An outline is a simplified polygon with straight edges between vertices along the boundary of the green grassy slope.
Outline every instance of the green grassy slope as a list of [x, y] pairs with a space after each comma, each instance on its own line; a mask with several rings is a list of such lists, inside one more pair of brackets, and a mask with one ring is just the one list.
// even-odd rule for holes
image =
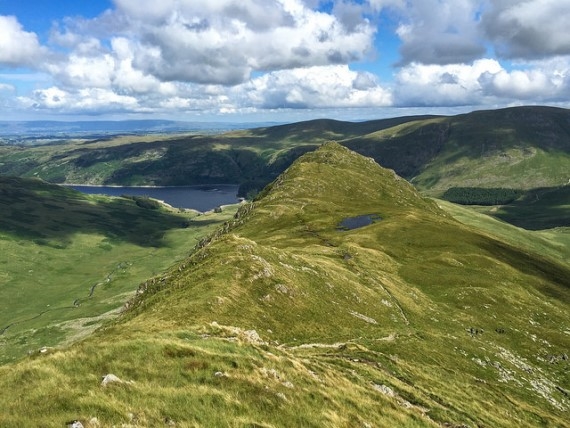
[[[455, 218], [464, 223], [473, 227], [495, 239], [499, 239], [528, 253], [540, 254], [550, 259], [556, 260], [570, 267], [570, 228], [566, 227], [548, 228], [542, 228], [538, 230], [525, 230], [496, 218], [496, 208], [482, 207], [466, 207], [450, 203], [446, 201], [438, 200], [438, 204]], [[548, 221], [553, 222], [555, 217], [549, 217]]]
[[116, 311], [132, 296], [139, 282], [166, 269], [174, 263], [187, 255], [189, 247], [233, 215], [232, 209], [220, 214], [198, 215], [194, 212], [181, 212], [165, 209], [144, 209], [127, 199], [85, 195], [70, 189], [52, 185], [38, 180], [0, 177], [0, 363], [21, 357], [44, 346], [51, 346], [87, 334], [100, 325], [104, 318], [116, 316]]
[[[409, 183], [371, 161], [332, 142], [298, 160], [252, 204], [242, 207], [235, 219], [202, 243], [191, 256], [167, 272], [144, 282], [124, 317], [71, 348], [40, 354], [14, 365], [0, 367], [0, 426], [58, 426], [77, 418], [86, 426], [138, 425], [215, 426], [494, 426], [564, 426], [569, 408], [568, 348], [570, 292], [568, 246], [541, 252], [542, 244], [527, 232], [486, 220], [460, 222], [461, 217], [474, 220], [476, 214], [421, 197]], [[371, 214], [373, 223], [351, 230], [339, 227], [343, 219]], [[123, 381], [101, 386], [101, 377], [111, 372]], [[519, 231], [527, 244], [516, 244]], [[490, 233], [495, 226], [502, 233]]]
[[444, 150], [426, 166], [422, 170], [414, 180], [414, 184], [423, 189], [429, 189], [432, 194], [454, 186], [493, 187], [502, 187], [524, 189], [548, 187], [556, 187], [567, 184], [570, 158], [570, 115], [568, 110], [544, 107], [521, 107], [491, 111], [475, 112], [450, 118], [448, 136]]

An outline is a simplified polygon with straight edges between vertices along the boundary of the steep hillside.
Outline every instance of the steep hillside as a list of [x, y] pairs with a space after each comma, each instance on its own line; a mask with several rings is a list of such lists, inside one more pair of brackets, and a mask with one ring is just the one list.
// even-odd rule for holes
[[523, 189], [554, 187], [568, 184], [570, 167], [570, 111], [563, 109], [540, 107], [521, 107], [491, 111], [475, 112], [450, 118], [448, 139], [442, 153], [425, 166], [414, 180], [416, 186], [433, 192], [456, 186], [492, 187], [503, 187]]
[[568, 171], [570, 167], [570, 111], [563, 109], [540, 107], [519, 107], [499, 110], [474, 112], [468, 114], [407, 122], [397, 126], [346, 140], [341, 143], [360, 153], [372, 157], [383, 166], [391, 168], [429, 194], [440, 195], [446, 190], [453, 187], [499, 187], [521, 189], [529, 189], [541, 187], [557, 187], [568, 183]]
[[38, 354], [18, 364], [0, 368], [0, 426], [59, 426], [76, 419], [86, 426], [132, 425], [137, 426], [408, 426], [564, 426], [569, 408], [568, 350], [570, 290], [570, 265], [552, 252], [542, 253], [460, 223], [431, 200], [422, 198], [411, 185], [374, 162], [332, 142], [300, 158], [251, 204], [243, 207], [232, 221], [199, 245], [189, 258], [164, 274], [144, 282], [122, 318], [74, 347]]
[[196, 212], [182, 212], [163, 206], [156, 201], [140, 198], [136, 200], [83, 194], [71, 189], [50, 184], [37, 179], [0, 177], [0, 364], [17, 359], [44, 346], [53, 346], [64, 341], [70, 341], [91, 332], [107, 318], [116, 316], [117, 310], [131, 297], [139, 282], [166, 269], [187, 256], [189, 243], [202, 238], [233, 215], [235, 210], [227, 208], [225, 212], [200, 215]]

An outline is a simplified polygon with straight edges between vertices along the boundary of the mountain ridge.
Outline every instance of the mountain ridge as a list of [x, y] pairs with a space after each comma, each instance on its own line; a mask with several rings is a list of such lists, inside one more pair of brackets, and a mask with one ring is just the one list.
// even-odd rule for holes
[[[65, 420], [78, 419], [86, 426], [122, 424], [149, 426], [171, 423], [181, 426], [513, 426], [563, 426], [570, 405], [567, 349], [570, 266], [566, 262], [543, 257], [533, 249], [522, 248], [462, 223], [394, 173], [336, 143], [327, 143], [314, 152], [305, 154], [254, 200], [178, 265], [141, 285], [138, 295], [121, 318], [75, 346], [38, 355], [10, 367], [0, 367], [0, 390], [9, 391], [8, 385], [19, 384], [18, 401], [0, 392], [0, 405], [9, 410], [0, 417], [2, 426], [17, 426], [22, 419], [60, 427]], [[370, 222], [351, 230], [341, 227], [343, 219], [371, 215]], [[120, 381], [102, 387], [101, 377], [112, 373]], [[57, 387], [63, 380], [68, 388]]]

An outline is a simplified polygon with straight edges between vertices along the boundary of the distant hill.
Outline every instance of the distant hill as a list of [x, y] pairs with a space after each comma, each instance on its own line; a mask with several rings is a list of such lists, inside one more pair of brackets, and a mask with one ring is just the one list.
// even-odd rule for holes
[[65, 141], [39, 147], [0, 146], [0, 175], [37, 176], [54, 183], [175, 185], [223, 183], [240, 183], [240, 196], [253, 195], [274, 179], [300, 156], [329, 141], [335, 141], [363, 155], [371, 157], [382, 166], [395, 170], [397, 174], [410, 181], [425, 194], [439, 197], [452, 188], [501, 188], [527, 191], [537, 188], [556, 188], [568, 184], [570, 177], [570, 110], [548, 107], [517, 107], [498, 110], [480, 111], [454, 116], [427, 116], [405, 117], [364, 122], [346, 122], [322, 119], [283, 125], [233, 131], [214, 135], [162, 135], [109, 137], [87, 141]]
[[62, 426], [76, 420], [86, 427], [122, 425], [155, 426], [323, 426], [498, 427], [565, 426], [570, 405], [570, 388], [568, 347], [570, 296], [570, 267], [567, 247], [552, 247], [531, 233], [505, 225], [469, 226], [432, 200], [422, 197], [412, 185], [378, 164], [336, 143], [328, 143], [313, 152], [304, 154], [231, 220], [196, 247], [189, 257], [164, 273], [143, 282], [121, 318], [72, 348], [41, 352], [16, 364], [0, 367], [0, 426]]
[[542, 107], [520, 107], [493, 111], [484, 111], [458, 116], [449, 120], [449, 130], [444, 148], [429, 164], [425, 165], [413, 181], [418, 187], [431, 190], [440, 190], [459, 185], [490, 187], [500, 186], [526, 189], [542, 187], [556, 187], [567, 184], [570, 177], [568, 173], [570, 154], [570, 110]]

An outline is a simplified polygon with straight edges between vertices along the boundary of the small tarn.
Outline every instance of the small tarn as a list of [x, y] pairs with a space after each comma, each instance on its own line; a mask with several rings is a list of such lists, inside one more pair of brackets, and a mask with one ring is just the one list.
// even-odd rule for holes
[[354, 217], [350, 217], [343, 219], [337, 228], [339, 230], [352, 230], [366, 226], [376, 222], [382, 220], [378, 214], [369, 214], [365, 215], [362, 215]]

